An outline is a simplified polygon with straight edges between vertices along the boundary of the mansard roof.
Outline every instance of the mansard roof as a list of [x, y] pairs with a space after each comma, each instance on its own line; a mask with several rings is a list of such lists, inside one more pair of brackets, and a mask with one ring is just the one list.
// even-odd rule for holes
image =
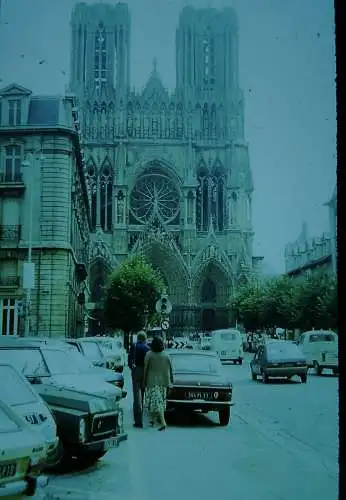
[[61, 98], [57, 96], [52, 97], [48, 96], [44, 96], [40, 97], [34, 97], [30, 100], [28, 120], [28, 125], [45, 126], [55, 126], [59, 125], [60, 119], [60, 108]]

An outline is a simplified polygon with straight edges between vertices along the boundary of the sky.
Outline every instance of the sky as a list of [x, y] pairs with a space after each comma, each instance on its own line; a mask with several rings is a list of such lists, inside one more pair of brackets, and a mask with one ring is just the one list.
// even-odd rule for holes
[[[336, 182], [336, 125], [334, 11], [333, 0], [127, 0], [131, 14], [132, 33], [131, 58], [131, 85], [143, 87], [151, 71], [154, 57], [158, 59], [158, 70], [166, 87], [175, 88], [175, 31], [180, 10], [186, 5], [219, 8], [232, 5], [238, 14], [239, 31], [240, 84], [245, 93], [245, 130], [248, 143], [255, 190], [253, 197], [253, 224], [255, 233], [254, 254], [264, 256], [267, 272], [284, 272], [284, 246], [299, 236], [303, 222], [307, 222], [310, 236], [314, 236], [328, 230], [328, 213], [324, 203], [330, 199]], [[68, 82], [70, 42], [70, 17], [75, 0], [0, 0], [1, 7], [0, 42], [0, 88], [14, 81], [40, 94], [62, 94]], [[102, 3], [116, 4], [115, 0]], [[37, 64], [44, 58], [45, 64]]]

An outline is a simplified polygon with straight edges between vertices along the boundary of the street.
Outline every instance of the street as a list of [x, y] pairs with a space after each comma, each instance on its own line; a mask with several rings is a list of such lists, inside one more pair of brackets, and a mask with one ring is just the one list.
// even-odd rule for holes
[[[131, 392], [125, 401], [129, 439], [118, 448], [112, 451], [94, 467], [84, 471], [72, 471], [66, 475], [53, 475], [42, 499], [62, 499], [79, 500], [97, 497], [101, 500], [116, 498], [123, 500], [172, 500], [178, 498], [182, 500], [217, 498], [223, 500], [233, 497], [238, 500], [284, 500], [288, 499], [303, 500], [310, 498], [317, 500], [337, 500], [338, 452], [338, 429], [337, 416], [338, 378], [328, 374], [318, 378], [311, 371], [306, 385], [294, 380], [290, 382], [272, 381], [266, 385], [250, 380], [249, 354], [242, 366], [224, 366], [234, 382], [234, 405], [231, 424], [226, 428], [219, 427], [217, 415], [169, 415], [167, 431], [161, 433], [152, 428], [132, 429], [131, 407], [132, 401]], [[130, 387], [128, 374], [126, 384]]]

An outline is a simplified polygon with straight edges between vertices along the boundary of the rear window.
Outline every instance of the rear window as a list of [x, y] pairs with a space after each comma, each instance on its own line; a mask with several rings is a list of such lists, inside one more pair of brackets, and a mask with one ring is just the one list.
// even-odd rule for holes
[[315, 334], [311, 334], [309, 340], [309, 342], [333, 342], [335, 341], [335, 337], [331, 334], [325, 333], [317, 333]]
[[234, 333], [228, 332], [224, 332], [220, 334], [220, 336], [221, 340], [226, 341], [232, 341], [236, 340], [236, 334]]
[[279, 342], [276, 343], [270, 344], [267, 345], [267, 354], [268, 358], [273, 359], [278, 359], [283, 357], [288, 358], [300, 358], [304, 356], [301, 351], [297, 345], [293, 343], [289, 343], [289, 342], [282, 344]]
[[208, 373], [215, 374], [220, 372], [221, 365], [219, 359], [216, 357], [211, 356], [195, 355], [183, 354], [175, 355], [171, 355], [173, 372], [180, 373]]
[[23, 405], [33, 403], [37, 403], [37, 399], [33, 393], [27, 385], [18, 374], [15, 369], [9, 366], [0, 366], [0, 378], [1, 382], [0, 387], [0, 399], [10, 406]]

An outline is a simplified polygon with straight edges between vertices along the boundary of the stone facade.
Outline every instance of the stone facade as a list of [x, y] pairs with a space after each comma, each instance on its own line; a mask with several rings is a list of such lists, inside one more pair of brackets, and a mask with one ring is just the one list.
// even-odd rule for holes
[[324, 233], [318, 237], [312, 238], [309, 237], [306, 223], [304, 223], [301, 234], [296, 241], [287, 245], [285, 249], [285, 260], [286, 274], [293, 277], [300, 278], [313, 273], [326, 273], [330, 274], [335, 272], [333, 268], [333, 253], [332, 238], [330, 234]]
[[[248, 147], [244, 132], [244, 96], [239, 86], [238, 53], [238, 24], [234, 11], [228, 8], [224, 10], [184, 8], [180, 16], [176, 36], [176, 88], [171, 93], [165, 89], [155, 62], [144, 90], [132, 89], [130, 77], [131, 36], [130, 13], [126, 4], [120, 3], [114, 6], [103, 4], [89, 5], [78, 3], [72, 14], [71, 91], [77, 95], [81, 111], [81, 126], [91, 207], [92, 239], [93, 243], [91, 269], [93, 315], [101, 320], [102, 284], [108, 272], [130, 254], [143, 253], [162, 274], [173, 306], [171, 324], [174, 329], [191, 328], [205, 329], [228, 326], [232, 320], [227, 306], [234, 289], [251, 275], [253, 262], [252, 250], [253, 234], [251, 209], [253, 186]], [[100, 323], [94, 322], [89, 328], [94, 331]]]
[[[25, 313], [30, 312], [30, 334], [53, 336], [83, 334], [85, 327], [85, 297], [88, 301], [89, 291], [87, 280], [90, 240], [90, 226], [89, 205], [78, 131], [78, 113], [74, 96], [58, 97], [33, 96], [31, 91], [13, 83], [0, 91], [0, 149], [1, 153], [0, 168], [0, 334], [23, 334]], [[32, 291], [30, 309], [25, 302], [25, 291], [23, 287], [23, 264], [28, 258], [29, 239], [32, 247], [32, 261], [35, 265], [35, 287]], [[32, 230], [30, 239], [30, 204], [32, 208]], [[30, 194], [32, 188], [32, 206]]]

